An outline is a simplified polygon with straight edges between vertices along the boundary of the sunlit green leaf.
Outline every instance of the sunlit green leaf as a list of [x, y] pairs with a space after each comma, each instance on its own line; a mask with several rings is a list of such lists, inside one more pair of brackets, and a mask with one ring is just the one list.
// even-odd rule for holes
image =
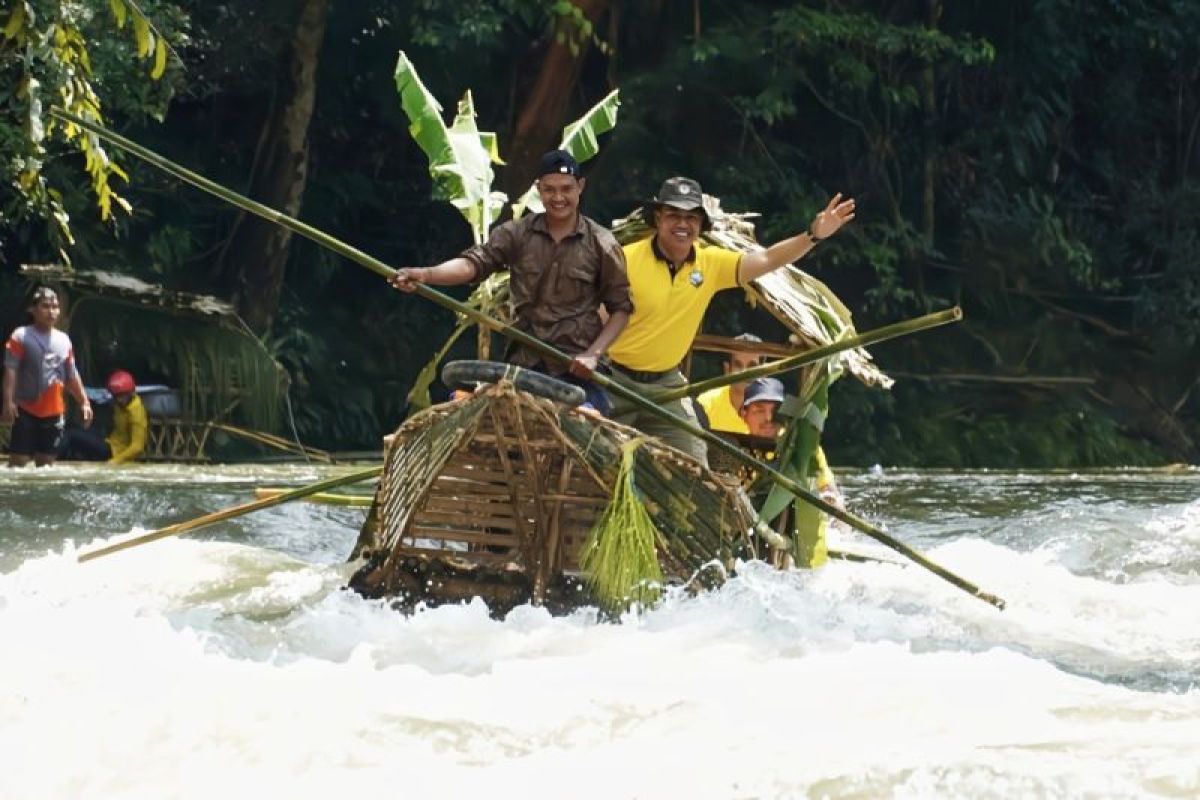
[[493, 216], [491, 153], [484, 143], [482, 134], [476, 127], [473, 102], [469, 91], [461, 99], [453, 125], [447, 127], [441, 117], [442, 107], [420, 80], [413, 65], [404, 52], [398, 56], [395, 78], [403, 109], [410, 122], [409, 131], [428, 159], [436, 197], [452, 202], [470, 223], [477, 241], [482, 241]]
[[161, 37], [157, 39], [155, 50], [155, 60], [153, 68], [151, 72], [151, 77], [156, 80], [160, 79], [163, 75], [165, 71], [167, 60], [167, 48], [164, 41]]
[[17, 34], [23, 27], [26, 19], [26, 4], [23, 2], [19, 2], [14, 5], [8, 21], [3, 30], [3, 35], [7, 38], [15, 38]]
[[109, 0], [110, 8], [117, 24], [118, 29], [123, 29], [126, 21], [127, 11], [125, 3], [121, 0]]
[[[617, 121], [619, 102], [619, 90], [613, 90], [578, 119], [565, 127], [559, 148], [567, 151], [578, 161], [582, 163], [594, 157], [599, 151], [598, 137], [614, 128]], [[514, 217], [520, 217], [527, 209], [536, 213], [544, 211], [535, 186], [530, 187], [514, 205]]]
[[153, 43], [152, 36], [149, 25], [146, 19], [140, 15], [135, 14], [132, 19], [133, 28], [137, 47], [137, 53], [139, 57], [145, 57], [151, 54], [153, 47]]

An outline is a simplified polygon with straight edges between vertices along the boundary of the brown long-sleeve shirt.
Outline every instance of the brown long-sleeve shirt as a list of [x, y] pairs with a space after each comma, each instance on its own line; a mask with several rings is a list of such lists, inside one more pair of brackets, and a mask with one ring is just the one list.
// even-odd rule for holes
[[[624, 253], [610, 231], [580, 213], [575, 231], [556, 243], [548, 232], [545, 215], [539, 213], [506, 223], [493, 230], [486, 243], [472, 247], [461, 254], [475, 266], [475, 282], [481, 281], [496, 271], [507, 268], [510, 272], [510, 293], [516, 327], [571, 355], [577, 355], [589, 348], [604, 326], [598, 310], [602, 303], [609, 313], [632, 310]], [[553, 373], [565, 370], [565, 365], [547, 363], [548, 359], [526, 348], [517, 347], [508, 360], [521, 366], [533, 366], [541, 362]]]

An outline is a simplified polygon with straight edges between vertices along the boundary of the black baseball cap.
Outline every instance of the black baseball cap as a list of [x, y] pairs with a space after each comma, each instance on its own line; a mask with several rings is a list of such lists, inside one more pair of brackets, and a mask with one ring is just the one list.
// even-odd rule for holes
[[539, 168], [538, 177], [549, 174], [566, 174], [577, 178], [580, 177], [580, 167], [578, 162], [568, 151], [557, 149], [545, 153], [541, 158]]
[[711, 221], [703, 203], [703, 193], [700, 185], [695, 179], [678, 176], [665, 180], [647, 210], [647, 220], [651, 219], [649, 212], [658, 207], [667, 206], [687, 211], [697, 211], [701, 214], [703, 221], [702, 226], [705, 231], [711, 227]]
[[769, 377], [761, 377], [750, 382], [745, 390], [742, 408], [744, 409], [751, 403], [765, 401], [783, 403], [785, 399], [785, 392], [783, 383], [777, 379]]

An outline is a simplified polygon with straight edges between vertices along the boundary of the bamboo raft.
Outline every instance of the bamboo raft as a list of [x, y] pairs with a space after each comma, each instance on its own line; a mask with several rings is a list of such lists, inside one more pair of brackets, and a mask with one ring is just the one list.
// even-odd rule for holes
[[[615, 494], [624, 447], [644, 436], [634, 429], [527, 394], [502, 381], [462, 402], [433, 406], [406, 421], [395, 433], [374, 503], [350, 559], [360, 563], [349, 585], [365, 596], [392, 598], [400, 609], [482, 597], [496, 614], [526, 602], [558, 609], [592, 603], [580, 564], [586, 540]], [[705, 565], [720, 565], [726, 575], [737, 558], [766, 558], [782, 566], [786, 555], [750, 532], [757, 514], [738, 480], [750, 478], [744, 470], [715, 458], [716, 472], [655, 439], [647, 439], [636, 448], [633, 469], [634, 490], [654, 524], [659, 561], [665, 581], [710, 585], [721, 570], [705, 571]], [[780, 357], [798, 354], [854, 334], [849, 312], [826, 286], [791, 265], [744, 286], [747, 301], [765, 309], [789, 331], [788, 344], [757, 343], [752, 348]], [[888, 387], [891, 383], [863, 349], [852, 349], [800, 372], [801, 395], [808, 395], [826, 372], [847, 372], [868, 385]], [[743, 252], [757, 247], [748, 217], [722, 211], [716, 198], [704, 197], [714, 228], [705, 234], [708, 242]], [[511, 323], [506, 273], [497, 273], [477, 289], [471, 300], [492, 317]], [[649, 233], [639, 211], [613, 224], [620, 241], [632, 241]], [[707, 336], [694, 349], [725, 353], [748, 349], [748, 345], [728, 337]], [[466, 316], [424, 371], [425, 389], [450, 346], [473, 322]], [[476, 350], [482, 359], [490, 356], [490, 333], [481, 326]]]
[[[373, 477], [386, 471], [352, 557], [363, 560], [350, 585], [367, 595], [393, 595], [401, 605], [485, 595], [496, 613], [519, 602], [580, 604], [588, 601], [573, 573], [576, 567], [587, 568], [589, 582], [610, 612], [632, 602], [654, 601], [658, 591], [643, 588], [708, 563], [726, 565], [741, 552], [755, 558], [748, 523], [767, 543], [787, 550], [787, 539], [771, 531], [732, 481], [724, 483], [700, 463], [616, 424], [525, 398], [506, 379], [457, 405], [430, 408], [401, 425], [388, 449], [387, 466], [341, 476], [79, 552], [81, 562]], [[772, 370], [808, 365], [800, 377], [800, 399], [807, 403], [791, 432], [801, 431], [781, 448], [792, 455], [795, 475], [804, 478], [827, 412], [829, 384], [845, 371], [871, 386], [891, 384], [862, 349], [868, 337], [855, 337], [848, 310], [824, 285], [790, 265], [756, 279], [745, 287], [751, 305], [760, 303], [790, 331], [789, 342], [821, 356], [761, 367]], [[759, 471], [775, 485], [760, 514], [778, 516], [780, 501], [806, 504], [807, 531], [820, 511], [854, 527], [970, 594], [1001, 609], [1005, 602], [934, 562], [870, 522], [824, 500], [784, 470], [740, 454], [734, 446], [681, 419], [679, 425]], [[460, 324], [414, 384], [409, 400], [422, 407], [435, 366], [469, 324], [480, 324], [479, 357], [487, 359], [492, 329], [561, 363], [570, 357], [492, 313], [507, 304], [502, 273], [486, 280], [465, 304], [419, 283], [415, 293], [459, 314]], [[302, 222], [227, 189], [79, 116], [54, 108], [50, 114], [117, 145], [189, 183], [313, 241], [390, 280], [397, 273], [386, 264]], [[748, 215], [723, 214], [715, 197], [702, 198], [714, 225], [704, 238], [741, 252], [757, 248]], [[903, 324], [904, 330], [878, 331], [872, 342], [961, 319], [957, 307]], [[672, 416], [620, 384], [597, 374], [596, 383], [660, 417]], [[648, 229], [638, 213], [614, 223], [613, 232], [623, 243], [644, 235]], [[817, 566], [811, 543], [803, 534], [795, 537], [798, 565]], [[571, 522], [598, 521], [583, 545]], [[613, 497], [598, 517], [594, 509], [605, 488]], [[578, 130], [565, 131], [564, 148]]]
[[466, 400], [436, 405], [412, 417], [397, 430], [387, 454], [375, 504], [351, 557], [362, 561], [349, 586], [368, 597], [389, 597], [402, 609], [482, 597], [496, 615], [524, 602], [564, 611], [591, 602], [580, 568], [586, 539], [615, 492], [624, 448], [636, 440], [631, 477], [659, 534], [655, 548], [666, 579], [679, 582], [706, 581], [705, 566], [730, 567], [735, 557], [755, 557], [754, 544], [747, 535], [754, 517], [735, 480], [713, 473], [690, 457], [618, 423], [517, 390], [510, 382], [504, 381], [482, 388]]

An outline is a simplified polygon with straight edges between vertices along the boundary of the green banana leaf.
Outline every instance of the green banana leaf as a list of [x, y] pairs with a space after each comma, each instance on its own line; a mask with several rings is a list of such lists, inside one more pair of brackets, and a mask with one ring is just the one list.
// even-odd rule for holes
[[407, 396], [410, 415], [429, 407], [432, 403], [429, 389], [438, 376], [438, 366], [454, 344], [471, 325], [460, 322], [447, 339], [422, 369], [416, 378]]
[[[558, 147], [570, 153], [578, 162], [583, 163], [596, 155], [599, 149], [598, 137], [614, 128], [616, 124], [619, 104], [619, 90], [613, 90], [581, 117], [564, 128], [562, 140]], [[513, 204], [513, 217], [518, 218], [527, 210], [538, 214], [544, 210], [534, 184]]]
[[[438, 378], [438, 367], [456, 341], [475, 323], [465, 316], [460, 315], [456, 326], [448, 338], [426, 364], [415, 380], [407, 397], [411, 414], [431, 406], [430, 386]], [[508, 311], [499, 307], [508, 302], [508, 272], [496, 272], [476, 287], [466, 303], [494, 318], [507, 318]]]
[[[812, 489], [815, 485], [816, 471], [816, 451], [819, 446], [822, 425], [815, 424], [815, 420], [822, 420], [828, 412], [829, 403], [828, 392], [830, 385], [837, 375], [827, 371], [816, 386], [802, 414], [791, 421], [777, 451], [777, 469]], [[807, 503], [796, 500], [792, 494], [776, 484], [771, 487], [767, 497], [759, 508], [759, 519], [769, 525], [789, 504], [793, 505], [793, 518], [795, 531], [793, 556], [797, 567], [816, 568], [828, 560], [825, 533], [827, 522], [822, 512]]]
[[424, 85], [406, 54], [400, 51], [394, 76], [403, 109], [410, 122], [409, 132], [428, 158], [436, 198], [449, 201], [459, 209], [471, 226], [476, 241], [481, 243], [504, 200], [503, 195], [492, 192], [493, 173], [492, 162], [500, 163], [495, 134], [477, 130], [472, 97], [469, 90], [460, 102], [453, 123], [447, 128], [442, 118], [442, 107]]

